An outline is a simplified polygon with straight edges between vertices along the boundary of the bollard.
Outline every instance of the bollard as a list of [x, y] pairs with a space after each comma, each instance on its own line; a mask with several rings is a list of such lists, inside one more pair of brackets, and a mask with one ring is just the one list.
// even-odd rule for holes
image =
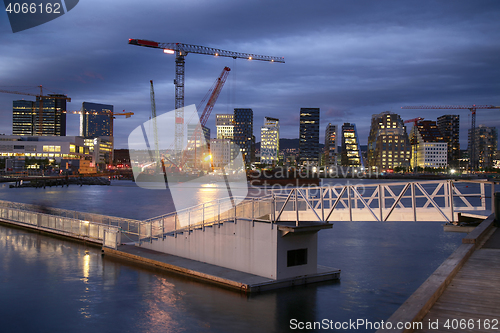
[[500, 192], [495, 192], [494, 195], [494, 207], [495, 225], [496, 227], [500, 227]]

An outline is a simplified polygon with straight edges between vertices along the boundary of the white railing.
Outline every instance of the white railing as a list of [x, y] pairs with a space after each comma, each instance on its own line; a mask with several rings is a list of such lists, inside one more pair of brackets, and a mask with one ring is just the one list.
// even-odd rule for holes
[[[170, 233], [175, 236], [180, 232], [188, 231], [197, 228], [203, 228], [228, 221], [235, 221], [236, 219], [257, 220], [271, 222], [273, 218], [273, 214], [272, 195], [259, 198], [241, 198], [237, 197], [220, 199], [204, 203], [199, 205], [146, 220], [142, 222], [139, 231], [141, 240], [145, 239], [158, 238]], [[240, 201], [237, 199], [245, 199], [235, 207], [233, 201]]]
[[125, 238], [129, 241], [137, 241], [140, 237], [140, 227], [144, 221], [132, 219], [98, 214], [48, 207], [42, 205], [19, 203], [0, 200], [0, 208], [11, 208], [31, 212], [41, 213], [79, 220], [87, 221], [98, 224], [119, 227], [122, 231]]
[[492, 201], [495, 186], [495, 182], [477, 181], [463, 181], [441, 180], [439, 181], [420, 181], [389, 183], [345, 185], [284, 189], [273, 190], [274, 202], [276, 209], [276, 216], [275, 221], [296, 221], [297, 225], [301, 221], [396, 221], [437, 221], [456, 222], [458, 213], [475, 212], [488, 212], [487, 203], [486, 187], [490, 185]]
[[[488, 207], [492, 207], [495, 188], [495, 182], [438, 180], [440, 181], [421, 181], [367, 184], [324, 186], [273, 189], [269, 190], [265, 196], [257, 198], [247, 198], [234, 207], [234, 202], [241, 198], [233, 198], [219, 199], [182, 210], [142, 221], [117, 217], [52, 208], [46, 208], [40, 213], [41, 206], [9, 202], [0, 200], [0, 217], [16, 221], [73, 233], [102, 240], [105, 246], [115, 247], [120, 244], [122, 235], [129, 241], [142, 241], [165, 237], [168, 233], [175, 237], [179, 232], [190, 231], [197, 228], [201, 229], [228, 221], [244, 220], [269, 222], [272, 228], [274, 223], [294, 221], [297, 226], [302, 221], [312, 222], [355, 221], [437, 221], [456, 222], [458, 213], [477, 212], [489, 215]], [[491, 205], [488, 200], [488, 185], [491, 193]]]
[[[31, 211], [21, 210], [16, 208], [4, 207], [0, 207], [0, 218], [6, 221], [11, 221], [28, 225], [37, 229], [49, 231], [55, 231], [70, 236], [84, 237], [95, 240], [102, 243], [106, 246], [114, 248], [121, 244], [121, 228], [119, 227], [92, 222], [91, 221], [75, 219]], [[105, 242], [106, 234], [114, 234], [114, 239], [112, 236]]]

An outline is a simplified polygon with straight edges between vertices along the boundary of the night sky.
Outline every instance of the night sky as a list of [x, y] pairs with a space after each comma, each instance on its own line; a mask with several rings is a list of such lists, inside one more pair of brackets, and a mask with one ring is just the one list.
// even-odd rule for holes
[[[500, 0], [460, 1], [307, 1], [283, 0], [253, 1], [217, 0], [147, 1], [81, 0], [76, 7], [61, 17], [42, 25], [13, 34], [6, 12], [0, 13], [0, 89], [37, 92], [36, 86], [43, 85], [46, 93], [63, 93], [72, 98], [67, 110], [79, 110], [83, 101], [114, 105], [115, 111], [127, 110], [136, 113], [131, 119], [115, 119], [115, 140], [117, 148], [126, 148], [128, 134], [151, 116], [149, 80], [154, 80], [158, 114], [174, 110], [174, 56], [163, 54], [161, 50], [128, 45], [128, 38], [147, 39], [162, 42], [177, 42], [208, 46], [227, 50], [284, 57], [286, 64], [263, 62], [189, 54], [186, 58], [185, 104], [198, 104], [226, 65], [232, 70], [208, 122], [215, 137], [215, 113], [231, 113], [233, 108], [252, 108], [254, 112], [254, 133], [260, 142], [260, 131], [265, 115], [280, 118], [282, 138], [297, 138], [299, 134], [299, 111], [301, 107], [319, 107], [321, 111], [320, 139], [322, 143], [326, 124], [356, 123], [361, 144], [366, 144], [372, 114], [388, 111], [399, 113], [405, 119], [420, 117], [432, 120], [443, 114], [461, 114], [461, 148], [466, 149], [470, 115], [469, 110], [400, 110], [404, 105], [464, 105], [477, 104], [500, 105]], [[12, 135], [12, 100], [31, 97], [0, 93], [0, 133]], [[500, 110], [478, 110], [476, 124], [500, 127]], [[79, 115], [68, 115], [68, 135], [78, 135]]]

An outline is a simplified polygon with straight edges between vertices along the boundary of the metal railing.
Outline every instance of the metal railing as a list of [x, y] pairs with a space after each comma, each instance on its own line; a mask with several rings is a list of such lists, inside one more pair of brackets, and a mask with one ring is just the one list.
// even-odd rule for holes
[[90, 221], [52, 215], [38, 212], [30, 211], [7, 207], [0, 207], [0, 218], [6, 221], [11, 221], [31, 226], [40, 229], [48, 231], [54, 231], [71, 236], [86, 237], [100, 242], [109, 247], [116, 248], [121, 242], [121, 228], [119, 227], [92, 222]]
[[[48, 211], [40, 212], [41, 206], [17, 203], [0, 200], [1, 217], [29, 224], [39, 224], [43, 227], [81, 234], [88, 237], [101, 237], [105, 244], [120, 245], [122, 235], [125, 240], [134, 242], [162, 238], [169, 234], [175, 236], [179, 233], [231, 221], [242, 220], [267, 222], [271, 225], [284, 221], [294, 221], [297, 226], [302, 221], [317, 221], [321, 222], [346, 221], [436, 221], [455, 222], [457, 212], [487, 212], [488, 198], [486, 188], [490, 186], [492, 202], [496, 182], [439, 180], [368, 184], [324, 186], [272, 189], [263, 196], [256, 198], [233, 198], [219, 199], [182, 210], [142, 221], [138, 220], [53, 208], [44, 208]], [[237, 205], [233, 204], [240, 199], [245, 199]]]
[[[258, 220], [272, 223], [273, 215], [272, 195], [258, 198], [243, 198], [235, 197], [215, 200], [182, 210], [163, 215], [143, 221], [140, 228], [140, 239], [145, 239], [158, 238], [170, 233], [175, 237], [178, 233], [198, 228], [203, 228], [228, 221], [234, 221], [237, 219]], [[233, 202], [239, 199], [245, 199], [234, 207]]]
[[26, 211], [41, 213], [79, 220], [82, 220], [104, 225], [119, 227], [124, 234], [123, 235], [129, 242], [137, 241], [140, 237], [140, 228], [144, 221], [132, 219], [105, 215], [93, 213], [75, 211], [57, 208], [47, 207], [41, 205], [20, 203], [0, 200], [0, 207], [11, 208]]
[[301, 220], [330, 221], [387, 221], [391, 220], [406, 221], [437, 221], [456, 222], [456, 213], [487, 211], [487, 203], [486, 186], [490, 186], [492, 200], [496, 182], [478, 181], [463, 181], [441, 180], [439, 181], [421, 181], [369, 184], [344, 185], [286, 189], [280, 189], [273, 191], [273, 195], [276, 208], [276, 221], [296, 221], [297, 225]]

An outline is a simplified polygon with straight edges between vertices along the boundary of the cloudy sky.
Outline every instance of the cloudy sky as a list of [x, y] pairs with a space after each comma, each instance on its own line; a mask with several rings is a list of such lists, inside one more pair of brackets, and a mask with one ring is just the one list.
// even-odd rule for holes
[[[149, 80], [154, 80], [158, 114], [174, 109], [174, 56], [164, 54], [159, 50], [128, 45], [128, 38], [147, 39], [162, 42], [177, 42], [208, 46], [233, 51], [285, 57], [285, 64], [263, 62], [189, 54], [186, 59], [185, 104], [198, 104], [226, 65], [232, 70], [209, 121], [209, 127], [215, 130], [215, 113], [230, 113], [233, 108], [246, 107], [254, 109], [254, 132], [258, 141], [264, 116], [279, 117], [281, 124], [281, 137], [297, 139], [299, 130], [299, 111], [301, 107], [319, 107], [321, 111], [321, 141], [327, 124], [356, 123], [362, 145], [367, 143], [371, 115], [384, 111], [398, 112], [406, 119], [421, 117], [432, 120], [443, 114], [460, 114], [462, 148], [466, 149], [470, 115], [468, 110], [400, 110], [403, 105], [464, 105], [477, 104], [500, 105], [500, 2], [496, 0], [461, 1], [389, 1], [277, 0], [257, 1], [213, 0], [151, 1], [81, 0], [76, 7], [63, 16], [40, 26], [12, 34], [6, 12], [0, 13], [0, 89], [37, 92], [36, 86], [43, 85], [50, 92], [67, 94], [72, 100], [67, 109], [79, 110], [83, 101], [114, 105], [115, 111], [127, 110], [136, 113], [132, 118], [115, 120], [115, 135], [118, 148], [126, 148], [128, 133], [150, 118]], [[24, 96], [1, 93], [0, 98], [0, 133], [12, 134], [12, 101]], [[500, 128], [500, 110], [479, 110], [476, 123]], [[68, 115], [68, 135], [78, 135], [78, 115]]]

